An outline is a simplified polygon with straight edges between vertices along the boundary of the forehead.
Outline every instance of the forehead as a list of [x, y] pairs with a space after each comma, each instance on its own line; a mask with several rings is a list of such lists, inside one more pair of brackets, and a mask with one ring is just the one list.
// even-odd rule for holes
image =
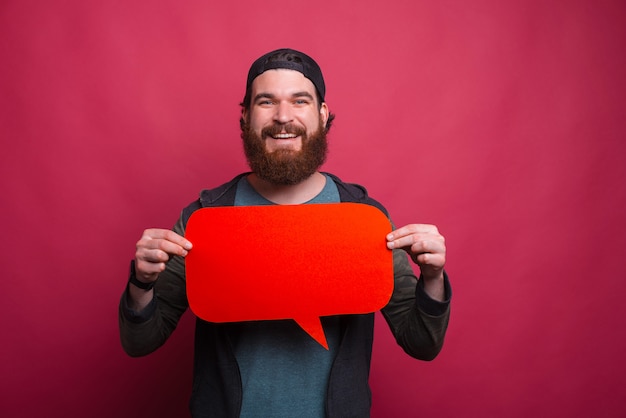
[[300, 93], [305, 92], [310, 94], [311, 96], [316, 97], [316, 90], [314, 85], [311, 81], [298, 71], [286, 69], [270, 69], [255, 78], [252, 84], [252, 98], [259, 94], [269, 94], [277, 96], [285, 95], [289, 96], [295, 93]]

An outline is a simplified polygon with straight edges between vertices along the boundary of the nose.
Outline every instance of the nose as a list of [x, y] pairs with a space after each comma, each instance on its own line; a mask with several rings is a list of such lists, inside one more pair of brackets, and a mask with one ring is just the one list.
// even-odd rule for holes
[[276, 108], [276, 111], [274, 115], [274, 120], [279, 123], [284, 124], [291, 122], [293, 120], [293, 116], [291, 107], [289, 103], [280, 101]]

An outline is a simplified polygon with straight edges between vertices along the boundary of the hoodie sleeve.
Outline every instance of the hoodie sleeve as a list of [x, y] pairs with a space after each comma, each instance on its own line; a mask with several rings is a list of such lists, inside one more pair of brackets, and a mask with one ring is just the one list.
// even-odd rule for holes
[[408, 260], [406, 253], [402, 250], [394, 250], [393, 254], [394, 268], [394, 290], [391, 298], [386, 307], [382, 309], [382, 313], [390, 328], [397, 342], [409, 356], [422, 360], [432, 360], [437, 356], [442, 347], [449, 320], [450, 310], [451, 289], [447, 274], [444, 271], [445, 289], [445, 301], [439, 302], [429, 297], [424, 290], [422, 281], [417, 279]]
[[[154, 298], [148, 306], [139, 312], [130, 309], [128, 302], [128, 290], [126, 289], [122, 295], [119, 306], [118, 315], [121, 343], [126, 353], [133, 357], [146, 355], [154, 351], [165, 343], [176, 327], [181, 317], [188, 307], [186, 292], [185, 269], [184, 258], [175, 255], [168, 262], [165, 270], [159, 275], [154, 288]], [[182, 216], [172, 230], [178, 234], [184, 235]]]

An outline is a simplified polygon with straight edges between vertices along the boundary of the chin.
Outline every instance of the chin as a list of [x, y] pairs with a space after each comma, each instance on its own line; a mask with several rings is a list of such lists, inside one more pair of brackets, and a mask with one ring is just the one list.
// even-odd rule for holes
[[300, 152], [302, 149], [302, 145], [300, 141], [297, 142], [273, 144], [269, 144], [266, 142], [265, 148], [266, 152], [271, 153], [278, 151], [285, 151]]

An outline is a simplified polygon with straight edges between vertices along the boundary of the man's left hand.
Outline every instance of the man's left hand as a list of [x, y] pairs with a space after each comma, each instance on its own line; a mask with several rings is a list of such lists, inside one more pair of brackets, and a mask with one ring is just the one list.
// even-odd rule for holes
[[438, 279], [443, 279], [443, 271], [446, 259], [446, 254], [445, 239], [439, 232], [435, 225], [421, 224], [410, 224], [393, 231], [387, 235], [387, 247], [390, 249], [402, 249], [406, 251], [414, 262], [420, 267], [421, 275], [425, 280]]

